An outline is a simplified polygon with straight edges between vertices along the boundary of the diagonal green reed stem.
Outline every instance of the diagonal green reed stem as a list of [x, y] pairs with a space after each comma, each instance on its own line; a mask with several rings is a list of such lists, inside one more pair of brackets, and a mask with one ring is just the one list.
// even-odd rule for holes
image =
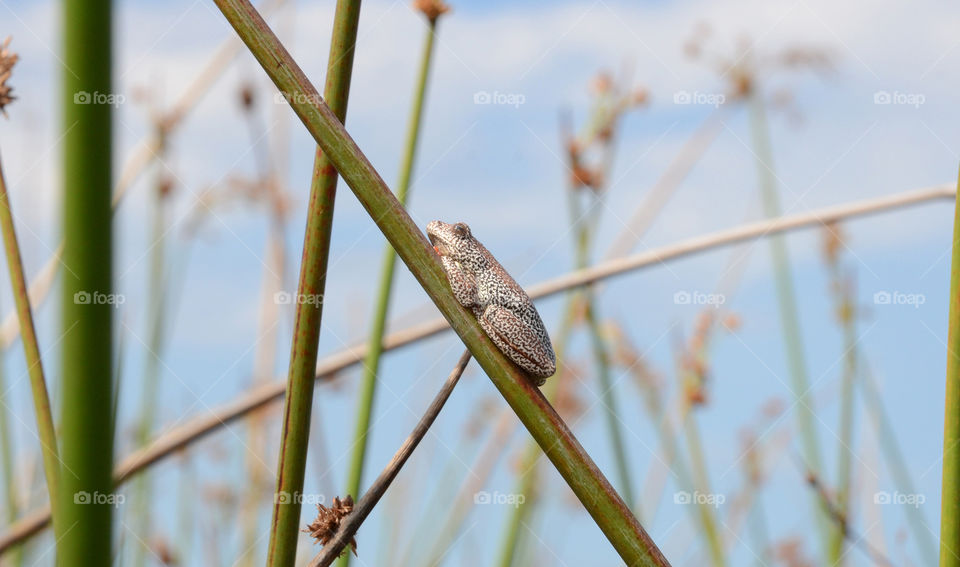
[[[376, 306], [368, 342], [368, 349], [363, 368], [363, 376], [359, 394], [354, 436], [354, 442], [346, 494], [359, 495], [367, 446], [367, 438], [369, 431], [381, 355], [396, 262], [396, 252], [387, 244], [384, 252]], [[436, 20], [428, 20], [429, 26], [426, 33], [416, 87], [396, 194], [399, 202], [405, 205], [408, 194], [419, 137], [427, 83], [431, 64], [436, 26]], [[337, 564], [346, 567], [350, 564], [351, 556], [348, 552], [342, 556]]]
[[112, 106], [91, 100], [95, 93], [102, 97], [112, 92], [112, 13], [110, 0], [66, 0], [64, 12], [64, 69], [62, 98], [64, 122], [64, 237], [62, 297], [62, 417], [62, 465], [57, 508], [63, 530], [58, 546], [58, 562], [62, 565], [111, 565], [112, 505], [105, 500], [112, 492], [113, 428], [111, 412], [113, 365], [112, 318], [116, 310], [109, 302], [112, 297], [112, 228], [111, 224]]
[[291, 106], [410, 270], [548, 457], [625, 562], [631, 566], [668, 565], [666, 560], [563, 421], [524, 372], [512, 364], [484, 333], [474, 316], [457, 302], [452, 293], [439, 260], [423, 234], [331, 111], [318, 97], [315, 89], [259, 15], [247, 0], [216, 0], [217, 5], [273, 81], [281, 90], [298, 95], [290, 98]]
[[[50, 502], [56, 503], [59, 489], [60, 460], [52, 412], [43, 369], [40, 350], [34, 326], [33, 319], [21, 257], [15, 229], [12, 211], [3, 171], [0, 164], [0, 231], [2, 231], [6, 258], [12, 289], [21, 330], [22, 340], [31, 387], [44, 468]], [[53, 510], [54, 530], [58, 533], [57, 508], [54, 503]]]
[[[318, 146], [315, 158], [298, 288], [296, 313], [281, 434], [277, 484], [277, 496], [274, 500], [267, 565], [277, 567], [291, 565], [295, 562], [301, 510], [300, 497], [303, 487], [308, 447], [314, 379], [337, 181], [337, 172], [326, 152]], [[342, 126], [346, 115], [360, 9], [360, 0], [337, 0], [324, 93], [329, 118]], [[294, 107], [305, 102], [295, 97], [308, 95], [303, 90], [277, 83]], [[309, 95], [316, 103], [321, 100], [314, 89]], [[247, 10], [254, 11], [248, 3]]]
[[[793, 394], [797, 401], [796, 412], [803, 459], [811, 472], [819, 478], [823, 478], [819, 446], [811, 408], [806, 397], [809, 387], [797, 306], [785, 238], [781, 234], [770, 237], [771, 250], [783, 337]], [[750, 96], [750, 119], [754, 150], [756, 157], [761, 193], [765, 214], [769, 219], [781, 216], [776, 177], [772, 170], [773, 164], [772, 150], [763, 102], [758, 92]], [[820, 498], [813, 494], [817, 528], [826, 554], [831, 529], [827, 512]]]
[[950, 286], [945, 401], [942, 479], [940, 542], [940, 567], [960, 567], [960, 199], [956, 203]]

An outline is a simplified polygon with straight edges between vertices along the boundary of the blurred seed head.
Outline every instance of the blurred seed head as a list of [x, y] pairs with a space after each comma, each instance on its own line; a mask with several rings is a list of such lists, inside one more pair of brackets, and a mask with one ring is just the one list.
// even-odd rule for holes
[[161, 198], [165, 198], [171, 195], [175, 185], [173, 179], [169, 175], [165, 175], [159, 182], [157, 186], [157, 190]]
[[742, 321], [739, 315], [731, 312], [726, 314], [722, 322], [723, 327], [730, 332], [734, 332], [740, 329], [742, 325]]
[[740, 433], [741, 452], [743, 455], [743, 468], [747, 477], [752, 485], [756, 486], [760, 485], [763, 481], [762, 453], [758, 438], [755, 432], [749, 428], [744, 428]]
[[254, 88], [249, 82], [245, 82], [240, 87], [239, 95], [242, 108], [245, 112], [249, 112], [253, 110], [256, 100]]
[[[682, 49], [690, 59], [701, 61], [720, 75], [729, 85], [729, 99], [734, 100], [746, 98], [755, 92], [759, 81], [778, 71], [806, 70], [821, 74], [832, 72], [834, 68], [832, 52], [820, 46], [797, 44], [788, 46], [778, 51], [763, 53], [749, 37], [742, 35], [736, 39], [732, 50], [716, 46], [717, 42], [710, 29], [706, 24], [698, 24]], [[789, 92], [784, 89], [778, 95], [774, 102], [779, 105], [789, 103], [792, 98]]]
[[165, 538], [159, 537], [154, 537], [150, 544], [150, 549], [152, 553], [162, 565], [173, 566], [181, 564], [176, 557], [169, 543]]
[[836, 265], [839, 258], [839, 253], [843, 245], [843, 233], [839, 225], [835, 222], [830, 222], [825, 225], [822, 231], [823, 240], [822, 249], [825, 260], [828, 265]]
[[591, 93], [597, 96], [602, 96], [608, 94], [613, 88], [614, 82], [609, 72], [605, 71], [601, 71], [590, 81], [589, 89]]
[[424, 14], [425, 16], [431, 23], [435, 23], [440, 16], [451, 11], [451, 7], [441, 0], [414, 0], [413, 5], [414, 9]]
[[577, 191], [587, 188], [597, 194], [603, 191], [608, 173], [609, 160], [604, 157], [610, 149], [621, 119], [629, 111], [647, 104], [649, 100], [649, 91], [643, 87], [631, 87], [629, 79], [617, 79], [610, 71], [602, 70], [590, 80], [588, 90], [594, 97], [590, 118], [580, 135], [574, 135], [569, 116], [563, 115], [561, 122], [561, 134], [567, 150], [570, 189]]
[[12, 95], [12, 87], [7, 84], [7, 82], [11, 76], [12, 70], [18, 59], [18, 55], [9, 50], [9, 45], [13, 37], [7, 37], [0, 47], [0, 113], [5, 117], [7, 116], [5, 107], [17, 98]]
[[780, 417], [786, 409], [786, 404], [781, 398], [772, 398], [765, 403], [761, 408], [761, 413], [763, 417], [769, 420], [774, 420]]
[[813, 563], [806, 558], [804, 550], [804, 545], [802, 540], [798, 538], [791, 538], [774, 545], [774, 556], [786, 567], [813, 567]]
[[644, 87], [638, 87], [631, 93], [630, 100], [630, 105], [636, 107], [646, 105], [649, 101], [649, 91]]

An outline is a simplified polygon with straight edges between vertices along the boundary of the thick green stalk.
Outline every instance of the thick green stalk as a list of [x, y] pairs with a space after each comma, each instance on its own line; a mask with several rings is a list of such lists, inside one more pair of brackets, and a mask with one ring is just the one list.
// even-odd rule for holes
[[955, 211], [955, 217], [950, 287], [945, 402], [941, 505], [940, 556], [940, 567], [960, 567], [960, 199], [958, 199]]
[[[813, 474], [822, 479], [820, 452], [810, 401], [805, 395], [810, 391], [796, 301], [785, 238], [781, 234], [770, 237], [775, 284], [777, 292], [784, 344], [793, 393], [796, 400], [796, 412], [803, 459]], [[765, 215], [769, 218], [775, 218], [781, 215], [775, 175], [772, 170], [773, 164], [772, 150], [763, 102], [758, 92], [750, 96], [750, 119], [754, 150], [756, 157], [761, 193]], [[830, 523], [822, 501], [817, 494], [813, 494], [816, 522], [825, 554], [830, 535]]]
[[64, 0], [63, 56], [64, 234], [62, 297], [62, 421], [62, 467], [58, 495], [62, 529], [58, 545], [58, 561], [63, 565], [111, 565], [113, 436], [111, 412], [105, 410], [112, 399], [112, 319], [118, 297], [112, 294], [112, 224], [111, 220], [112, 116], [111, 94], [112, 32], [112, 13], [110, 0]]
[[[276, 497], [274, 501], [267, 565], [275, 567], [294, 564], [300, 527], [301, 495], [303, 487], [308, 446], [315, 371], [337, 180], [337, 171], [327, 153], [319, 147], [316, 151], [296, 303], [296, 313], [281, 434]], [[324, 94], [329, 118], [342, 126], [346, 115], [360, 9], [360, 0], [337, 0]], [[292, 84], [285, 85], [277, 83], [278, 87], [294, 107], [320, 101], [319, 94], [311, 90], [312, 102], [296, 98], [309, 95]], [[281, 66], [280, 60], [269, 65]], [[246, 9], [255, 12], [248, 2]]]
[[[360, 490], [377, 379], [396, 262], [396, 253], [388, 244], [384, 251], [377, 301], [368, 342], [368, 349], [363, 367], [364, 371], [359, 394], [354, 436], [354, 442], [346, 494], [357, 496]], [[408, 193], [418, 141], [436, 30], [436, 20], [430, 20], [425, 39], [410, 118], [405, 147], [396, 194], [399, 202], [405, 206]], [[351, 554], [347, 553], [342, 556], [338, 564], [345, 567], [350, 563]]]
[[492, 381], [625, 562], [630, 566], [669, 565], [662, 554], [563, 421], [524, 372], [510, 362], [481, 329], [475, 317], [454, 298], [439, 260], [421, 230], [407, 213], [333, 113], [320, 99], [317, 92], [260, 16], [246, 0], [216, 0], [217, 5], [278, 88], [295, 95], [290, 100], [293, 109], [410, 270]]
[[[9, 197], [2, 168], [0, 164], [0, 229], [3, 235], [4, 247], [11, 284], [21, 331], [23, 347], [30, 380], [45, 475], [50, 502], [56, 504], [59, 490], [60, 460], [52, 412], [41, 359], [41, 354], [34, 326], [32, 313]], [[54, 504], [53, 509], [54, 531], [58, 533], [56, 505]]]

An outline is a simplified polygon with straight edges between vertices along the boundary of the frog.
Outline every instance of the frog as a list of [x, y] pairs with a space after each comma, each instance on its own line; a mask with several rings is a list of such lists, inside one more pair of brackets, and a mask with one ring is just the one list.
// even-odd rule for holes
[[556, 372], [556, 356], [546, 328], [535, 306], [525, 291], [509, 274], [488, 250], [473, 235], [469, 226], [462, 222], [448, 223], [438, 220], [429, 222], [426, 228], [428, 239], [438, 255], [456, 300], [474, 314], [483, 330], [496, 346], [515, 364], [530, 375], [539, 387]]

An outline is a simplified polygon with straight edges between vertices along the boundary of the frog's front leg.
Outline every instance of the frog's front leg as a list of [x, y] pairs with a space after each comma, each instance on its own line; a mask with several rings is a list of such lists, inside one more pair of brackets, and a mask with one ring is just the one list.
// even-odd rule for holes
[[542, 385], [547, 377], [552, 376], [556, 370], [556, 362], [554, 353], [548, 338], [507, 308], [492, 304], [486, 307], [479, 319], [480, 325], [501, 351], [524, 370], [539, 378], [538, 385]]
[[478, 304], [478, 288], [475, 276], [460, 268], [459, 264], [453, 260], [445, 256], [441, 256], [441, 261], [454, 295], [458, 302], [465, 307], [470, 308], [476, 313], [476, 307]]

